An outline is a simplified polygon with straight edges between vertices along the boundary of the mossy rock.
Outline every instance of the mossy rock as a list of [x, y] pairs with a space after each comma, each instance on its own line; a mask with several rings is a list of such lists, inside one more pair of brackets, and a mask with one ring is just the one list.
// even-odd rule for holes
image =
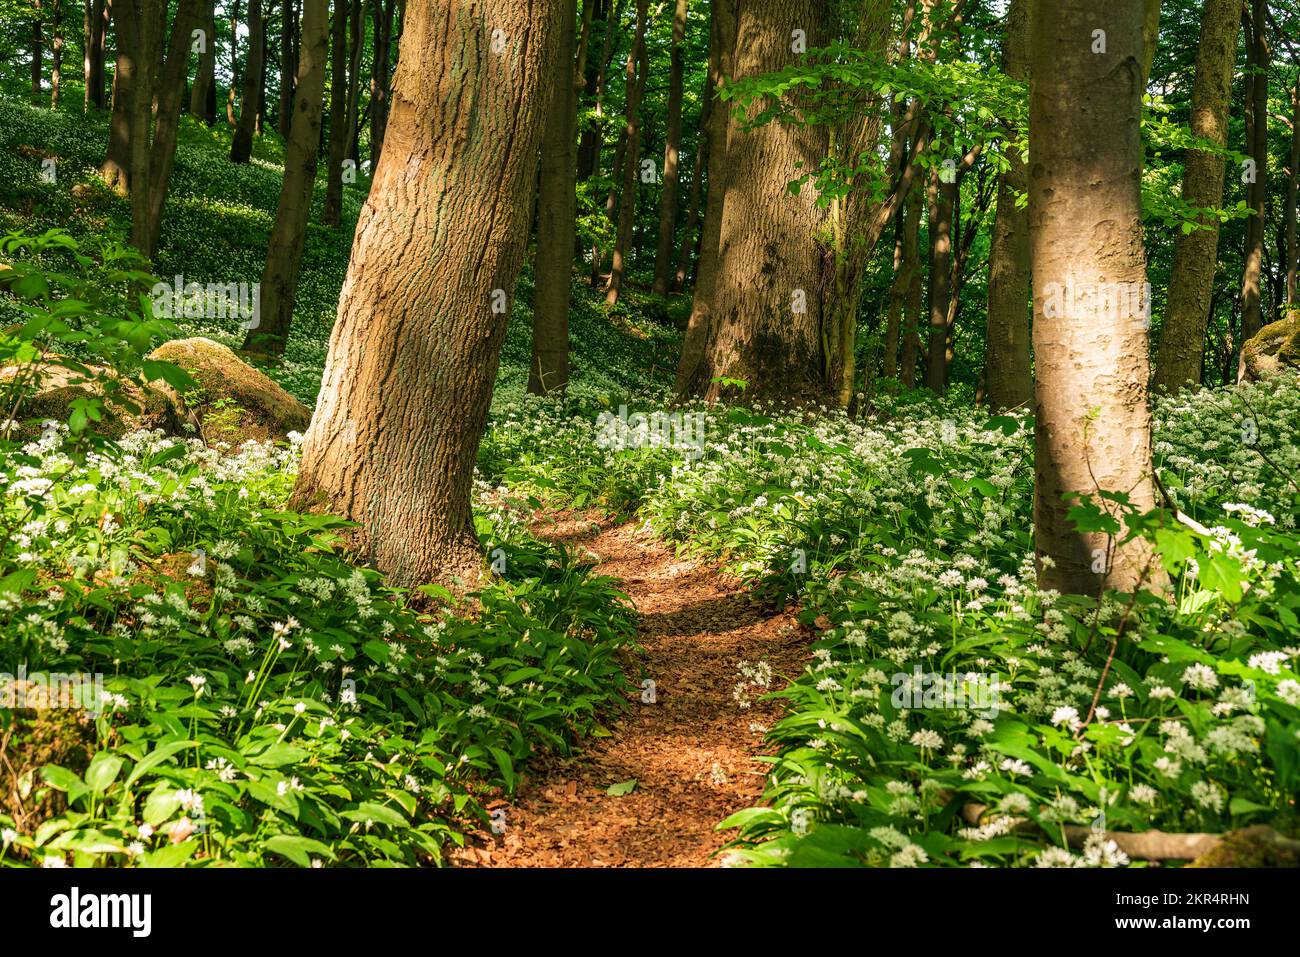
[[[44, 362], [32, 368], [35, 379], [28, 394], [18, 406], [14, 417], [18, 424], [12, 437], [28, 440], [39, 438], [45, 420], [68, 421], [74, 400], [94, 397], [102, 400], [103, 419], [90, 423], [90, 429], [113, 440], [135, 429], [160, 429], [168, 434], [176, 435], [182, 432], [182, 417], [165, 391], [155, 385], [142, 385], [122, 377], [108, 367], [84, 364], [84, 372], [52, 362]], [[20, 370], [16, 367], [0, 368], [0, 385], [7, 385]]]
[[1287, 371], [1300, 371], [1300, 310], [1292, 309], [1287, 318], [1264, 326], [1259, 333], [1245, 343], [1242, 348], [1245, 381], [1256, 381]]
[[311, 411], [273, 380], [244, 361], [230, 348], [205, 337], [169, 341], [152, 353], [149, 358], [172, 363], [189, 373], [199, 387], [182, 397], [173, 395], [180, 408], [196, 423], [199, 433], [209, 445], [224, 443], [234, 448], [249, 440], [283, 440], [292, 432], [305, 432], [311, 417]]

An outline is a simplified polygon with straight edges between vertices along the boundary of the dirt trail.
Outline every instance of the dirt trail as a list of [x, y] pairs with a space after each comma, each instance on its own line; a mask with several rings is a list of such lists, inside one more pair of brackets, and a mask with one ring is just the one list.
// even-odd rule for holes
[[[790, 611], [774, 612], [748, 600], [740, 583], [716, 570], [679, 557], [635, 523], [620, 525], [570, 513], [549, 516], [536, 530], [546, 539], [589, 549], [601, 558], [600, 571], [619, 578], [641, 615], [640, 632], [645, 674], [655, 682], [656, 704], [641, 704], [639, 698], [611, 729], [612, 737], [592, 739], [578, 755], [535, 760], [506, 809], [505, 834], [481, 839], [455, 855], [460, 866], [717, 866], [719, 858], [709, 856], [724, 843], [725, 835], [713, 829], [725, 816], [759, 801], [766, 765], [754, 758], [766, 751], [760, 728], [780, 716], [776, 704], [756, 704], [743, 711], [733, 698], [738, 662], [766, 660], [774, 672], [773, 688], [803, 669], [808, 639]], [[611, 784], [637, 779], [633, 793], [618, 798], [606, 794]]]

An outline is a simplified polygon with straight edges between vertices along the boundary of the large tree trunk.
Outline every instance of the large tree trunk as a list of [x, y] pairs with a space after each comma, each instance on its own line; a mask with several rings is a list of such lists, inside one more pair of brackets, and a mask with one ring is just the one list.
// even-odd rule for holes
[[625, 125], [622, 186], [615, 240], [611, 258], [611, 268], [605, 299], [606, 305], [614, 305], [618, 300], [626, 266], [626, 258], [631, 247], [638, 192], [640, 149], [640, 105], [646, 82], [645, 32], [648, 4], [648, 0], [636, 0], [636, 24], [634, 42], [629, 50], [626, 68]]
[[348, 46], [347, 37], [348, 3], [344, 0], [335, 0], [331, 31], [330, 101], [326, 192], [322, 213], [322, 224], [329, 226], [340, 226], [343, 183], [343, 163], [348, 141], [347, 122], [349, 81], [347, 69]]
[[[830, 147], [827, 127], [770, 122], [751, 129], [741, 129], [741, 121], [728, 115], [727, 176], [720, 228], [718, 261], [709, 296], [711, 313], [700, 361], [686, 383], [686, 391], [715, 401], [728, 386], [722, 379], [745, 381], [745, 399], [775, 398], [807, 402], [828, 401], [831, 392], [825, 377], [825, 349], [822, 342], [826, 264], [817, 238], [828, 217], [810, 184], [791, 196], [787, 183], [821, 164]], [[735, 77], [741, 78], [776, 71], [795, 62], [788, 24], [800, 24], [810, 48], [826, 42], [826, 7], [815, 0], [753, 0], [739, 5], [734, 58]]]
[[[1035, 540], [1040, 588], [1094, 595], [1104, 588], [1132, 590], [1156, 579], [1160, 569], [1146, 540], [1139, 538], [1122, 545], [1104, 533], [1075, 531], [1069, 495], [1123, 492], [1140, 511], [1153, 508], [1148, 338], [1149, 291], [1141, 229], [1141, 120], [1144, 0], [1056, 0], [1051, 6], [1036, 4], [1031, 15], [1031, 57], [1029, 217], [1033, 270], [1036, 439]], [[1093, 53], [1087, 40], [1097, 28], [1106, 30], [1106, 53]]]
[[293, 40], [297, 25], [293, 0], [281, 0], [280, 5], [280, 42], [278, 132], [287, 141], [291, 134], [296, 77], [298, 69], [297, 58], [298, 52]]
[[[1176, 234], [1165, 317], [1162, 326], [1155, 372], [1155, 384], [1171, 391], [1200, 381], [1206, 333], [1215, 276], [1220, 223], [1216, 215], [1207, 215], [1200, 220], [1200, 229]], [[1192, 92], [1190, 126], [1193, 133], [1222, 147], [1226, 145], [1232, 80], [1241, 14], [1241, 0], [1205, 0]], [[1195, 207], [1219, 207], [1223, 196], [1225, 160], [1221, 154], [1189, 149], [1185, 159], [1181, 198]]]
[[[1241, 335], [1240, 340], [1243, 345], [1261, 329], [1263, 324], [1262, 311], [1261, 278], [1263, 269], [1267, 188], [1268, 142], [1267, 138], [1268, 72], [1270, 60], [1266, 0], [1251, 0], [1251, 43], [1247, 66], [1250, 76], [1246, 121], [1247, 137], [1246, 152], [1254, 161], [1255, 178], [1248, 186], [1248, 203], [1251, 213], [1246, 223], [1246, 235], [1243, 259]], [[1239, 365], [1239, 379], [1244, 372], [1244, 359]]]
[[[385, 149], [356, 233], [315, 415], [305, 440], [295, 497], [300, 504], [316, 504], [361, 523], [357, 548], [397, 585], [475, 578], [484, 566], [472, 521], [470, 497], [474, 467], [508, 319], [508, 303], [524, 253], [533, 179], [542, 126], [557, 73], [562, 11], [558, 4], [534, 4], [516, 0], [484, 0], [474, 8], [453, 0], [409, 0], [403, 34], [406, 53], [398, 61]], [[492, 52], [493, 28], [506, 38], [503, 52]]]
[[262, 14], [262, 0], [248, 0], [248, 48], [238, 120], [232, 140], [230, 159], [234, 162], [244, 164], [250, 162], [255, 126], [261, 103], [264, 57], [264, 22]]
[[[994, 411], [1030, 406], [1033, 388], [1031, 369], [1029, 311], [1030, 282], [1029, 239], [1027, 210], [1017, 206], [1017, 196], [1026, 190], [1025, 144], [1008, 143], [1005, 151], [1008, 167], [999, 177], [994, 226], [990, 243], [985, 362], [985, 399]], [[1007, 18], [1005, 44], [1003, 50], [1003, 71], [1008, 76], [1021, 81], [1029, 80], [1028, 22], [1030, 0], [1011, 0]]]
[[189, 110], [192, 115], [203, 118], [210, 126], [215, 121], [215, 117], [209, 113], [209, 104], [212, 99], [213, 87], [215, 83], [216, 50], [215, 23], [215, 0], [206, 0], [201, 17], [200, 29], [204, 31], [204, 40], [203, 51], [199, 56], [196, 77], [191, 90]]
[[541, 395], [566, 389], [569, 370], [569, 322], [576, 211], [577, 117], [578, 86], [584, 81], [585, 65], [580, 62], [572, 75], [576, 41], [576, 0], [562, 0], [564, 6], [560, 45], [560, 71], [542, 141], [538, 201], [534, 313], [528, 392]]
[[685, 55], [683, 47], [687, 15], [687, 0], [676, 0], [673, 22], [667, 122], [658, 236], [652, 294], [664, 296], [668, 291], [673, 269], [674, 236], [677, 216], [680, 177], [679, 166], [679, 151], [682, 127], [683, 76]]
[[243, 348], [276, 355], [283, 355], [290, 329], [313, 190], [321, 132], [322, 104], [327, 54], [328, 0], [304, 0], [301, 54], [289, 141], [286, 146], [284, 179], [269, 243], [266, 263], [260, 284], [260, 324], [248, 330]]

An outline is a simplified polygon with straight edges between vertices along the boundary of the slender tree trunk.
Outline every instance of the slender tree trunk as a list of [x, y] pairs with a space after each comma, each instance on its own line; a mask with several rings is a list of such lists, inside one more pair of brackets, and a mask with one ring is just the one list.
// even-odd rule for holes
[[44, 52], [43, 19], [41, 0], [33, 0], [35, 15], [32, 26], [31, 75], [31, 88], [34, 96], [41, 96], [42, 90]]
[[259, 65], [257, 95], [257, 109], [254, 121], [254, 135], [259, 138], [264, 135], [267, 112], [266, 89], [267, 67], [269, 60], [269, 34], [264, 17], [262, 22], [261, 41], [262, 56]]
[[1300, 72], [1298, 72], [1292, 95], [1292, 133], [1286, 214], [1286, 245], [1287, 249], [1286, 274], [1287, 304], [1294, 308], [1300, 307], [1300, 239], [1297, 235], [1297, 222], [1300, 182]]
[[105, 104], [104, 89], [104, 44], [108, 15], [106, 0], [86, 0], [86, 14], [84, 52], [83, 62], [84, 68], [84, 107], [86, 111], [103, 108]]
[[574, 69], [576, 37], [576, 0], [564, 0], [560, 47], [560, 72], [542, 139], [538, 203], [533, 334], [528, 391], [536, 396], [565, 390], [569, 371], [569, 323], [576, 211], [577, 117], [577, 96], [584, 78], [585, 64], [579, 61]]
[[262, 13], [262, 0], [248, 0], [248, 48], [238, 122], [233, 136], [230, 157], [233, 162], [245, 164], [251, 160], [252, 143], [263, 85], [264, 23]]
[[238, 26], [241, 0], [234, 0], [230, 10], [231, 45], [230, 50], [230, 72], [231, 76], [226, 105], [226, 113], [228, 125], [233, 128], [237, 127], [236, 102], [236, 91], [238, 84], [238, 67], [237, 46]]
[[[1217, 263], [1219, 220], [1215, 215], [1202, 216], [1198, 229], [1176, 234], [1165, 316], [1162, 325], [1155, 372], [1155, 385], [1173, 391], [1200, 381], [1206, 331]], [[1192, 91], [1190, 126], [1193, 133], [1222, 147], [1226, 145], [1232, 80], [1240, 24], [1241, 0], [1205, 0]], [[1226, 159], [1220, 154], [1191, 149], [1186, 154], [1181, 198], [1192, 206], [1218, 208], [1222, 202]]]
[[373, 0], [372, 13], [374, 24], [374, 54], [371, 84], [371, 157], [372, 169], [377, 165], [382, 149], [388, 116], [390, 60], [393, 23], [394, 0]]
[[[898, 198], [892, 195], [886, 203], [876, 202], [869, 184], [862, 177], [853, 179], [848, 195], [832, 199], [828, 216], [830, 243], [825, 255], [827, 299], [823, 307], [821, 338], [824, 378], [835, 405], [848, 409], [853, 400], [856, 377], [856, 342], [861, 309], [861, 291], [866, 264], [884, 230], [897, 218]], [[874, 149], [880, 137], [885, 104], [873, 97], [848, 120], [836, 125], [829, 141], [835, 158], [851, 165]], [[855, 47], [875, 57], [885, 57], [889, 43], [893, 4], [887, 0], [868, 0], [860, 5]], [[874, 379], [876, 358], [872, 355], [864, 380]]]
[[280, 5], [281, 23], [279, 81], [278, 131], [281, 137], [287, 141], [290, 136], [297, 70], [297, 50], [294, 43], [294, 38], [297, 21], [293, 0], [281, 0]]
[[189, 108], [190, 113], [197, 117], [202, 117], [210, 126], [216, 119], [209, 113], [209, 106], [215, 82], [216, 50], [215, 23], [215, 0], [206, 0], [201, 16], [200, 28], [203, 32], [203, 48], [199, 56], [195, 80], [191, 90]]
[[266, 264], [260, 282], [260, 324], [248, 330], [243, 349], [282, 356], [289, 335], [312, 197], [321, 132], [323, 91], [327, 56], [328, 0], [303, 0], [303, 39], [289, 140], [286, 146], [284, 179], [269, 243]]
[[[1068, 514], [1074, 495], [1094, 496], [1098, 491], [1123, 492], [1140, 511], [1154, 507], [1147, 322], [1149, 314], [1131, 308], [1135, 296], [1150, 301], [1141, 229], [1143, 0], [1054, 0], [1050, 7], [1036, 3], [1031, 14], [1031, 58], [1029, 216], [1034, 302], [1036, 485], [1034, 525], [1040, 587], [1092, 595], [1107, 587], [1131, 591], [1146, 583], [1159, 584], [1159, 566], [1145, 538], [1118, 544], [1123, 535], [1078, 531]], [[1097, 28], [1106, 31], [1106, 53], [1093, 53], [1088, 39]]]
[[954, 202], [957, 188], [954, 169], [951, 182], [947, 182], [948, 174], [941, 176], [938, 169], [931, 169], [928, 191], [930, 255], [929, 312], [929, 326], [927, 350], [926, 386], [939, 395], [946, 391], [947, 366], [946, 355], [948, 332], [947, 318], [952, 282], [952, 233]]
[[[155, 114], [152, 139], [148, 139], [148, 115], [143, 127], [148, 145], [148, 183], [145, 219], [147, 232], [137, 236], [133, 230], [132, 243], [151, 259], [159, 242], [163, 212], [175, 159], [182, 99], [185, 91], [185, 79], [188, 74], [193, 29], [199, 21], [201, 0], [179, 0], [165, 59], [161, 58], [166, 32], [160, 32], [152, 44], [155, 54], [154, 62], [159, 63], [156, 89], [150, 99], [150, 110]], [[157, 0], [160, 10], [165, 9], [165, 0]], [[139, 197], [133, 188], [133, 207]], [[160, 17], [160, 23], [165, 25], [165, 19]]]
[[[113, 96], [109, 128], [109, 140], [104, 161], [101, 167], [101, 173], [108, 186], [121, 195], [128, 195], [130, 187], [131, 104], [133, 100], [130, 83], [135, 71], [135, 65], [126, 51], [129, 42], [125, 44], [118, 36], [113, 83]], [[120, 20], [122, 13], [114, 11], [114, 21]], [[128, 0], [115, 0], [114, 6], [125, 4]]]
[[[1267, 211], [1268, 115], [1268, 72], [1270, 61], [1266, 0], [1251, 0], [1251, 45], [1247, 66], [1250, 71], [1249, 100], [1247, 107], [1247, 153], [1254, 161], [1254, 180], [1248, 186], [1248, 205], [1252, 212], [1246, 222], [1246, 238], [1243, 259], [1241, 341], [1242, 346], [1263, 327], [1261, 285], [1264, 255], [1265, 219]], [[1244, 373], [1244, 360], [1239, 366], [1239, 379]]]
[[[990, 242], [985, 365], [985, 399], [994, 411], [1030, 406], [1033, 392], [1030, 351], [1029, 301], [1031, 276], [1027, 209], [1017, 206], [1017, 196], [1026, 190], [1025, 144], [1008, 144], [1006, 148], [1008, 167], [999, 177], [994, 226]], [[1021, 81], [1029, 80], [1028, 22], [1030, 0], [1011, 0], [1006, 25], [1006, 36], [1003, 51], [1003, 70], [1008, 76]]]
[[680, 291], [686, 284], [692, 258], [699, 245], [699, 222], [708, 152], [709, 138], [707, 134], [713, 107], [713, 76], [708, 74], [706, 80], [693, 168], [690, 195], [672, 287], [673, 291]]
[[348, 44], [347, 40], [348, 0], [335, 0], [331, 31], [330, 119], [328, 140], [327, 183], [322, 218], [323, 225], [337, 227], [341, 222], [343, 179], [343, 167], [348, 137], [347, 123], [349, 79], [347, 71]]
[[733, 75], [737, 25], [737, 0], [711, 0], [711, 17], [709, 71], [711, 79], [712, 107], [706, 122], [702, 121], [701, 134], [708, 139], [708, 186], [696, 268], [696, 279], [690, 314], [675, 383], [675, 393], [682, 398], [702, 392], [708, 378], [703, 373], [706, 346], [714, 323], [714, 287], [718, 268], [724, 204], [729, 173], [728, 158], [730, 127], [727, 104], [717, 101], [717, 95]]
[[918, 185], [910, 190], [903, 204], [903, 270], [906, 277], [902, 336], [903, 340], [899, 379], [906, 388], [916, 387], [916, 372], [920, 346], [920, 329], [923, 307], [923, 285], [920, 252], [920, 225], [922, 210], [922, 192]]
[[606, 305], [614, 305], [619, 297], [626, 265], [625, 261], [631, 246], [637, 200], [640, 151], [640, 105], [646, 82], [646, 72], [643, 66], [645, 58], [645, 31], [649, 0], [637, 0], [635, 38], [627, 57], [625, 106], [626, 116], [624, 165], [616, 235], [611, 260], [611, 270], [605, 297]]
[[[346, 120], [347, 153], [354, 163], [359, 165], [358, 141], [359, 135], [359, 125], [358, 116], [360, 92], [360, 77], [361, 61], [365, 40], [365, 0], [353, 0], [349, 20], [349, 44], [350, 56], [348, 76], [348, 104]], [[374, 174], [375, 166], [372, 164], [370, 173]]]
[[[728, 116], [727, 180], [720, 227], [718, 262], [709, 295], [712, 317], [699, 363], [687, 383], [687, 391], [714, 401], [724, 393], [725, 379], [746, 381], [745, 399], [777, 398], [805, 402], [828, 401], [830, 390], [825, 378], [825, 351], [822, 341], [826, 263], [816, 238], [826, 222], [827, 212], [818, 206], [815, 190], [806, 185], [796, 197], [788, 191], [788, 182], [821, 163], [830, 146], [826, 127], [769, 123], [746, 130]], [[755, 0], [738, 5], [734, 68], [737, 78], [777, 71], [797, 61], [788, 32], [774, 25], [801, 24], [809, 49], [825, 41], [827, 8], [815, 0]]]
[[61, 0], [53, 0], [52, 15], [53, 25], [51, 84], [51, 109], [57, 109], [61, 91], [61, 74], [64, 39], [62, 23], [62, 15]]
[[[584, 134], [584, 141], [589, 144], [588, 149], [589, 164], [585, 168], [584, 179], [598, 176], [600, 172], [602, 148], [606, 119], [604, 109], [604, 102], [608, 84], [609, 70], [615, 51], [614, 42], [627, 0], [611, 1], [613, 5], [607, 3], [602, 55], [595, 83], [593, 112], [594, 118], [588, 132]], [[622, 152], [625, 144], [626, 132], [624, 127], [619, 134], [619, 141], [612, 170], [612, 182], [606, 205], [606, 217], [612, 219], [617, 186], [622, 174]], [[603, 255], [599, 243], [592, 243], [591, 256], [590, 283], [593, 289], [598, 286]]]
[[682, 128], [683, 75], [685, 54], [683, 48], [687, 14], [687, 0], [676, 0], [673, 24], [667, 122], [658, 236], [652, 292], [656, 295], [665, 295], [668, 291], [673, 268], [674, 237], [678, 208], [679, 180], [679, 152]]
[[[508, 319], [506, 310], [522, 259], [538, 145], [557, 72], [562, 10], [558, 4], [532, 4], [517, 0], [486, 0], [472, 10], [455, 0], [409, 0], [404, 32], [405, 54], [398, 61], [388, 139], [355, 239], [315, 415], [306, 437], [296, 492], [298, 503], [318, 505], [362, 523], [356, 546], [397, 585], [477, 578], [484, 563], [472, 520], [470, 497], [475, 462]], [[503, 32], [506, 48], [496, 54], [486, 23]]]

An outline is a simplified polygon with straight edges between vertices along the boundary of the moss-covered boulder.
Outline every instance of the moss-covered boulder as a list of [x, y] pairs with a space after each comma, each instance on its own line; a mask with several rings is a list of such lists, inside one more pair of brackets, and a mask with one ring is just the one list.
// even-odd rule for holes
[[1300, 310], [1291, 310], [1287, 318], [1264, 326], [1259, 333], [1245, 343], [1242, 348], [1244, 378], [1248, 381], [1255, 381], [1287, 371], [1300, 371]]
[[155, 385], [142, 385], [123, 378], [108, 367], [86, 364], [81, 371], [48, 360], [38, 365], [0, 368], [0, 392], [7, 392], [18, 375], [22, 377], [21, 389], [23, 397], [17, 406], [14, 418], [17, 424], [10, 437], [33, 440], [42, 433], [41, 424], [48, 419], [67, 423], [78, 399], [97, 398], [101, 401], [102, 419], [89, 423], [90, 430], [113, 439], [135, 429], [158, 429], [173, 435], [182, 433], [183, 418], [166, 392]]
[[191, 338], [167, 342], [152, 353], [149, 358], [169, 362], [188, 372], [198, 387], [182, 396], [173, 396], [178, 405], [192, 420], [202, 438], [210, 445], [225, 443], [234, 448], [251, 439], [261, 441], [286, 438], [289, 432], [304, 432], [310, 422], [311, 411], [274, 381], [244, 361], [231, 348], [206, 338]]

